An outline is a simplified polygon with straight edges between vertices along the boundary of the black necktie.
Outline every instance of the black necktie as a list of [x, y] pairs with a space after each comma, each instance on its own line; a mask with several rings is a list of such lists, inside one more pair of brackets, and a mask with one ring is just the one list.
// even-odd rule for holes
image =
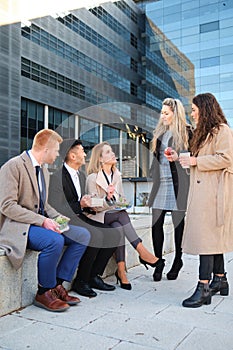
[[[45, 181], [44, 178], [43, 173], [40, 166], [36, 166], [36, 173], [38, 185], [38, 188], [40, 197], [39, 214], [43, 215], [45, 214], [44, 209], [44, 205], [46, 197]], [[40, 188], [39, 181], [39, 177], [40, 176], [41, 182], [41, 186]]]

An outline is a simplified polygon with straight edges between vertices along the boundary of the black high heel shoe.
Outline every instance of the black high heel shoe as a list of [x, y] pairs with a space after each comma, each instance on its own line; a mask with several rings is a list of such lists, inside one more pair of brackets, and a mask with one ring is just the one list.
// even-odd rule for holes
[[122, 283], [121, 279], [118, 274], [118, 271], [116, 270], [115, 274], [117, 281], [117, 285], [119, 280], [120, 284], [120, 286], [121, 288], [126, 290], [130, 290], [132, 289], [132, 285], [129, 283]]
[[173, 280], [177, 279], [179, 272], [181, 269], [183, 265], [182, 259], [181, 258], [177, 259], [175, 257], [175, 259], [172, 266], [170, 270], [167, 274], [167, 279], [169, 280]]
[[163, 264], [165, 260], [164, 259], [160, 259], [160, 258], [154, 263], [150, 263], [150, 262], [143, 260], [139, 255], [139, 259], [140, 263], [144, 265], [147, 270], [148, 270], [148, 266], [146, 265], [148, 265], [154, 268], [158, 267], [163, 261]]
[[165, 259], [159, 259], [157, 262], [157, 264], [155, 268], [155, 270], [153, 274], [153, 278], [156, 282], [161, 280], [162, 278], [162, 273], [165, 266]]

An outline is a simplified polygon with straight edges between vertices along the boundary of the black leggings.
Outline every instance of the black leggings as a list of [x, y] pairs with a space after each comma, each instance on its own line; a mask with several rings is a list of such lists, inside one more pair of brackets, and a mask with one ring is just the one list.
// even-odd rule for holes
[[200, 262], [199, 269], [199, 279], [202, 280], [211, 280], [212, 276], [212, 272], [214, 274], [224, 274], [225, 270], [224, 269], [224, 258], [223, 254], [217, 254], [213, 255], [200, 255], [199, 258]]
[[[157, 209], [152, 209], [152, 238], [154, 250], [155, 255], [159, 258], [162, 258], [163, 250], [164, 236], [164, 232], [163, 228], [165, 216], [167, 210]], [[174, 224], [175, 242], [175, 257], [176, 259], [180, 259], [182, 255], [182, 251], [181, 246], [183, 234], [184, 226], [184, 221], [185, 211], [177, 211], [173, 210], [175, 211], [171, 211], [173, 226]]]
[[125, 236], [126, 236], [128, 240], [134, 248], [135, 250], [137, 246], [142, 241], [138, 236], [134, 228], [126, 211], [116, 211], [114, 212], [106, 212], [105, 214], [104, 223], [119, 230], [121, 234], [121, 240], [118, 247], [115, 252], [116, 257], [116, 261], [117, 263], [123, 261], [125, 261]]

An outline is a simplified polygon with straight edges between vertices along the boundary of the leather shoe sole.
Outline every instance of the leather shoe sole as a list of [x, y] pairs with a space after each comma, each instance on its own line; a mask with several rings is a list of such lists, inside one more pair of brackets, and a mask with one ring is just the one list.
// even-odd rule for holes
[[36, 306], [47, 310], [53, 312], [63, 312], [67, 310], [70, 306], [68, 305], [67, 307], [63, 307], [58, 309], [54, 309], [50, 308], [43, 304], [35, 300], [34, 299], [33, 304]]
[[58, 299], [56, 293], [52, 290], [48, 290], [48, 291], [41, 295], [37, 294], [33, 302], [34, 305], [41, 308], [45, 309], [52, 312], [62, 312], [67, 310], [70, 306], [62, 300]]
[[91, 290], [88, 290], [76, 288], [74, 289], [73, 290], [80, 295], [87, 297], [88, 297], [92, 298], [97, 296], [97, 294], [95, 291]]

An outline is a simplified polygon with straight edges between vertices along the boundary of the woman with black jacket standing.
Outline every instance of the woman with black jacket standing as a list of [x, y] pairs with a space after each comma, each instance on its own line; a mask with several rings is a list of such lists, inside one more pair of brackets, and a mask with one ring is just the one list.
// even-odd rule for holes
[[[180, 270], [183, 266], [181, 245], [184, 226], [184, 220], [186, 208], [189, 185], [189, 178], [188, 169], [183, 169], [178, 160], [178, 154], [182, 151], [188, 151], [189, 147], [189, 142], [192, 135], [192, 126], [187, 124], [184, 107], [180, 100], [171, 98], [166, 98], [163, 102], [159, 122], [154, 132], [154, 136], [152, 142], [152, 148], [154, 155], [150, 171], [153, 182], [152, 188], [149, 199], [149, 205], [152, 209], [152, 237], [155, 255], [161, 259], [163, 251], [164, 235], [163, 227], [166, 212], [171, 212], [172, 220], [174, 227], [175, 257], [171, 268], [167, 275], [168, 280], [173, 280], [177, 278]], [[156, 267], [153, 275], [154, 281], [160, 281], [165, 264], [165, 259], [163, 263]]]

